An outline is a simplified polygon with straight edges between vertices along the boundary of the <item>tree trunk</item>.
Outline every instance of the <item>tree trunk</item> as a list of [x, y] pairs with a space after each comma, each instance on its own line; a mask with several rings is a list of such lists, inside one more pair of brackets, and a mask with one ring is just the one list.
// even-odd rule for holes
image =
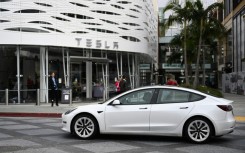
[[203, 53], [203, 61], [202, 66], [203, 64], [203, 70], [202, 81], [202, 85], [205, 86], [206, 79], [205, 75], [206, 77], [205, 68], [205, 51], [203, 48], [202, 52], [203, 50], [202, 55]]
[[184, 22], [184, 57], [185, 71], [185, 81], [187, 86], [191, 85], [190, 84], [189, 82], [188, 71], [187, 56], [187, 50], [186, 39], [187, 41], [186, 36], [187, 38], [186, 33], [187, 33], [186, 26], [186, 19]]
[[199, 71], [200, 57], [201, 50], [202, 38], [203, 23], [203, 19], [201, 19], [200, 28], [200, 34], [199, 38], [198, 51], [196, 65], [195, 72], [195, 76], [193, 84], [193, 88], [196, 89], [198, 84], [199, 84]]

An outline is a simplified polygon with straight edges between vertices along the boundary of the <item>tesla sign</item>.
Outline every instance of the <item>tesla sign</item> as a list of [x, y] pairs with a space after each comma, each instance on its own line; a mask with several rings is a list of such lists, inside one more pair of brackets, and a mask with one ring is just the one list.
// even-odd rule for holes
[[94, 46], [99, 49], [118, 49], [119, 45], [118, 46], [118, 42], [116, 42], [108, 43], [107, 41], [97, 40], [89, 39], [75, 38], [76, 42], [77, 42], [77, 46], [83, 46], [90, 47]]

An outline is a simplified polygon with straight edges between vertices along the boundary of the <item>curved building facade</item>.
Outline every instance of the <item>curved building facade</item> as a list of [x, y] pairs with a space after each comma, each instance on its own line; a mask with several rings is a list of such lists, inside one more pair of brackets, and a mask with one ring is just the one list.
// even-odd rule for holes
[[129, 88], [134, 88], [138, 86], [149, 84], [153, 77], [151, 76], [152, 66], [156, 61], [157, 57], [158, 36], [157, 35], [157, 16], [154, 10], [152, 0], [136, 0], [132, 1], [126, 0], [65, 0], [61, 2], [56, 0], [0, 0], [0, 33], [1, 37], [0, 42], [0, 90], [9, 89], [9, 99], [17, 103], [25, 102], [36, 97], [34, 96], [35, 89], [40, 89], [40, 97], [41, 102], [48, 102], [48, 77], [51, 72], [55, 72], [60, 84], [60, 88], [64, 87], [69, 87], [73, 89], [73, 101], [80, 100], [83, 95], [86, 98], [97, 98], [101, 97], [101, 93], [95, 91], [99, 85], [104, 88], [103, 97], [107, 98], [112, 91], [114, 80], [126, 74]]

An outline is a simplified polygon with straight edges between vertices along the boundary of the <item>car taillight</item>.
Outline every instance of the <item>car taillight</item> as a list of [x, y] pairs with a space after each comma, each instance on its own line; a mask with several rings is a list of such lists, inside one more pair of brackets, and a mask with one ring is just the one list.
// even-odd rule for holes
[[226, 112], [231, 111], [233, 110], [231, 109], [233, 109], [231, 105], [217, 105], [218, 107], [224, 111], [228, 111]]

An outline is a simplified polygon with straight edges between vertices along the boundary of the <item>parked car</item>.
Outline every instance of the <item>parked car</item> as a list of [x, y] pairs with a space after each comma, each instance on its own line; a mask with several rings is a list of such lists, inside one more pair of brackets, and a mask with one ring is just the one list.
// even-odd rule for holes
[[235, 121], [233, 113], [232, 101], [211, 96], [192, 89], [170, 86], [151, 86], [147, 87], [143, 87], [131, 90], [116, 96], [102, 103], [96, 103], [89, 105], [77, 107], [62, 114], [62, 130], [73, 133], [82, 139], [90, 139], [94, 137], [98, 134], [128, 134], [174, 136], [184, 137], [193, 142], [198, 143], [202, 143], [207, 142], [212, 136], [221, 136], [232, 132], [235, 127]]

